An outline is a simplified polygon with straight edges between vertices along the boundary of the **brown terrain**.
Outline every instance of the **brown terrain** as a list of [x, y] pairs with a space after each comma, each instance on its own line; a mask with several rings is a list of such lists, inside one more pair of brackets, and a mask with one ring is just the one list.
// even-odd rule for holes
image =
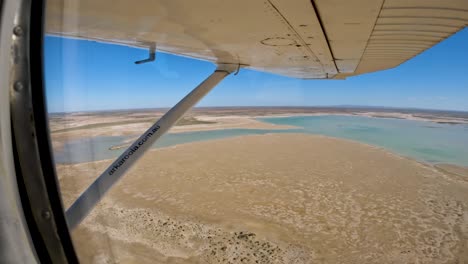
[[[447, 164], [428, 165], [395, 155], [379, 148], [350, 141], [320, 136], [297, 134], [270, 134], [191, 143], [153, 150], [146, 154], [120, 182], [113, 188], [99, 205], [72, 234], [82, 263], [468, 263], [468, 174], [466, 169]], [[65, 206], [69, 205], [112, 160], [57, 166]]]

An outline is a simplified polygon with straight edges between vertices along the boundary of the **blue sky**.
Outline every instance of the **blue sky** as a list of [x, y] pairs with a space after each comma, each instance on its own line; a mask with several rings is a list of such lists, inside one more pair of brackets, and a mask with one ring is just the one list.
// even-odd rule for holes
[[[427, 108], [468, 111], [468, 33], [468, 29], [464, 29], [455, 35], [396, 68], [349, 78], [345, 80], [301, 80], [244, 69], [236, 76], [230, 75], [197, 105], [199, 106], [320, 106], [347, 105]], [[210, 74], [216, 67], [211, 63], [158, 52], [156, 62], [135, 66], [134, 61], [147, 58], [147, 51], [130, 47], [79, 40], [54, 37], [45, 37], [45, 68], [47, 99], [49, 112], [64, 112], [102, 110], [171, 107]]]

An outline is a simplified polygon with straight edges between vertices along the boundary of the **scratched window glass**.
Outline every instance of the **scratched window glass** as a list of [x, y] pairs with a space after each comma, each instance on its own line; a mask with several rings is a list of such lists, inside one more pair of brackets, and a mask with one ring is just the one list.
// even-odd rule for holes
[[45, 79], [50, 132], [57, 174], [68, 224], [80, 262], [85, 263], [461, 263], [467, 262], [468, 212], [468, 56], [467, 3], [460, 1], [447, 2], [395, 1], [339, 1], [333, 5], [325, 1], [141, 1], [94, 1], [50, 0], [47, 4], [45, 47]]

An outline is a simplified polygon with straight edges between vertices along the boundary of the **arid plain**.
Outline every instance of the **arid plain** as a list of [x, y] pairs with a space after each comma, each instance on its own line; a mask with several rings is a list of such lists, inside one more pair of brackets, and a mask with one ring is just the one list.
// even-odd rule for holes
[[[468, 263], [468, 172], [466, 168], [447, 164], [426, 164], [394, 154], [380, 148], [352, 141], [315, 135], [297, 134], [268, 134], [237, 137], [178, 145], [149, 151], [114, 188], [84, 222], [72, 234], [80, 259], [85, 263]], [[51, 128], [55, 148], [59, 148], [67, 139], [101, 135], [135, 135], [144, 130], [154, 118], [154, 111], [121, 113], [89, 114], [52, 118]], [[251, 118], [256, 116], [333, 113], [330, 109], [311, 112], [301, 110], [279, 109], [215, 109], [194, 111], [174, 128], [172, 132], [233, 128], [288, 129], [292, 127], [264, 123]], [[110, 163], [111, 159], [94, 162], [56, 165], [66, 208]], [[422, 118], [434, 122], [465, 123], [464, 117], [431, 116], [413, 113], [360, 111], [336, 113], [399, 118]]]

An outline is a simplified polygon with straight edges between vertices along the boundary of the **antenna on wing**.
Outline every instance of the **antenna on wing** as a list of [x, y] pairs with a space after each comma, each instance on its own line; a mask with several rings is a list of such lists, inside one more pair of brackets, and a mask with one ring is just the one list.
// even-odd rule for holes
[[156, 44], [155, 42], [151, 42], [149, 48], [149, 57], [146, 59], [135, 61], [135, 64], [141, 64], [150, 62], [155, 61], [156, 57]]

